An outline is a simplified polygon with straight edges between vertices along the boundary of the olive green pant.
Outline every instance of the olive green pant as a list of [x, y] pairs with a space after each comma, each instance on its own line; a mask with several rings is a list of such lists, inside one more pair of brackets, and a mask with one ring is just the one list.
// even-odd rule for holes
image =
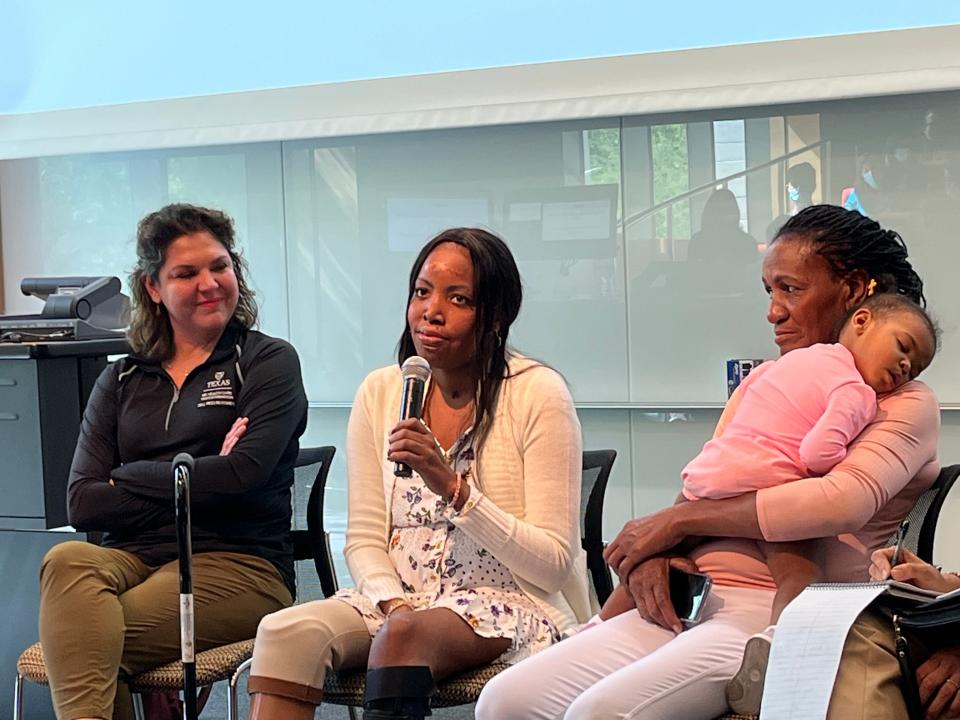
[[[124, 678], [180, 658], [179, 577], [177, 561], [150, 568], [129, 552], [71, 540], [53, 547], [46, 555], [41, 566], [40, 635], [55, 711], [59, 720], [89, 717], [103, 719], [132, 717], [132, 706]], [[275, 566], [261, 558], [235, 553], [199, 553], [194, 555], [192, 568], [197, 652], [254, 637], [261, 617], [291, 604], [293, 599]]]

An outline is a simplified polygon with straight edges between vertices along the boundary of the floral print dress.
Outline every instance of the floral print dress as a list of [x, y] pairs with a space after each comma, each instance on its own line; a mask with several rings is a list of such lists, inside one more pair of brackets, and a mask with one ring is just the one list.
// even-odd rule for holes
[[[511, 646], [499, 660], [514, 664], [560, 638], [556, 627], [539, 606], [518, 587], [509, 570], [449, 519], [455, 513], [445, 500], [431, 491], [415, 472], [410, 478], [394, 478], [386, 468], [392, 485], [391, 526], [388, 554], [400, 578], [407, 602], [416, 610], [431, 608], [447, 608], [463, 618], [480, 637], [511, 639]], [[377, 605], [354, 589], [337, 591], [335, 597], [350, 604], [360, 612], [371, 635], [375, 635], [386, 619]], [[445, 455], [455, 471], [464, 473], [473, 462], [472, 432], [468, 429]], [[479, 494], [474, 489], [459, 514], [466, 514], [476, 503]]]

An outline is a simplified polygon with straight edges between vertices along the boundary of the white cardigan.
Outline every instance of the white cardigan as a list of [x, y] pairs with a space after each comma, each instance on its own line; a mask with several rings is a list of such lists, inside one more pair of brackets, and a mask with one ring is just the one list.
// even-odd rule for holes
[[[508, 365], [511, 376], [502, 382], [493, 420], [474, 465], [471, 495], [478, 501], [466, 515], [450, 514], [450, 520], [489, 551], [510, 570], [519, 587], [545, 611], [561, 633], [590, 616], [585, 557], [580, 540], [580, 495], [582, 464], [581, 429], [568, 388], [557, 372], [521, 356], [512, 356]], [[357, 589], [374, 603], [404, 595], [399, 578], [387, 552], [390, 529], [389, 509], [394, 480], [392, 463], [386, 460], [387, 436], [398, 421], [402, 380], [399, 367], [389, 366], [370, 373], [358, 389], [350, 416], [347, 439], [348, 511], [345, 556]]]

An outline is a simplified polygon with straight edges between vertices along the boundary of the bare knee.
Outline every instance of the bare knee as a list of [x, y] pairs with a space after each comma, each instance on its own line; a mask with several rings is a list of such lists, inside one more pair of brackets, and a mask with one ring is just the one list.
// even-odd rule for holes
[[412, 648], [417, 647], [422, 644], [424, 640], [422, 626], [416, 612], [402, 612], [393, 614], [384, 624], [375, 637], [374, 642], [375, 651], [374, 655], [379, 658], [398, 654], [409, 655]]

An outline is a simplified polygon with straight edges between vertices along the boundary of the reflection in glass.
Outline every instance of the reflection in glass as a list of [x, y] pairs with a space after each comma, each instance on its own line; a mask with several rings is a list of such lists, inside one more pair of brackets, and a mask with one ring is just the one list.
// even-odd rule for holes
[[[808, 203], [833, 202], [859, 210], [902, 234], [925, 281], [931, 306], [945, 327], [944, 350], [925, 377], [949, 402], [960, 398], [951, 370], [957, 355], [952, 273], [960, 246], [951, 240], [960, 224], [960, 96], [957, 92], [820, 103], [762, 111], [728, 110], [653, 118], [630, 118], [424, 132], [341, 139], [46, 158], [3, 162], [3, 223], [6, 236], [25, 239], [29, 252], [9, 243], [3, 259], [9, 295], [24, 274], [127, 274], [136, 222], [144, 213], [173, 200], [221, 206], [236, 218], [239, 236], [250, 261], [268, 332], [291, 336], [301, 353], [311, 401], [347, 403], [365, 371], [390, 361], [403, 320], [406, 276], [415, 251], [429, 235], [451, 224], [483, 224], [504, 235], [516, 252], [526, 284], [527, 301], [514, 333], [515, 346], [555, 363], [567, 376], [579, 402], [695, 403], [723, 401], [725, 359], [773, 355], [759, 278], [759, 256], [784, 221]], [[738, 206], [740, 233], [733, 228], [731, 192]], [[707, 210], [726, 196], [727, 212]]]
[[32, 161], [40, 169], [36, 200], [40, 225], [32, 250], [29, 267], [21, 268], [17, 275], [116, 275], [124, 281], [135, 259], [134, 243], [137, 223], [145, 214], [171, 202], [187, 202], [225, 210], [234, 219], [239, 243], [250, 264], [252, 283], [261, 305], [261, 325], [270, 334], [287, 336], [285, 277], [283, 270], [283, 226], [278, 145], [251, 145], [238, 148], [199, 148], [184, 150], [130, 152], [49, 158]]
[[126, 283], [126, 273], [134, 257], [132, 240], [137, 219], [133, 203], [129, 163], [114, 156], [72, 156], [39, 159], [39, 241], [33, 247], [35, 265], [25, 274], [42, 275], [118, 275]]
[[[205, 148], [58, 157], [0, 162], [6, 294], [26, 275], [116, 274], [124, 279], [132, 261], [135, 224], [145, 213], [175, 199], [221, 207], [235, 217], [270, 334], [290, 337], [298, 349], [311, 402], [348, 404], [365, 373], [392, 360], [404, 318], [407, 275], [417, 249], [435, 232], [449, 225], [481, 224], [503, 234], [518, 258], [527, 298], [511, 339], [517, 347], [554, 365], [569, 380], [576, 402], [614, 405], [605, 409], [580, 407], [585, 447], [618, 449], [604, 520], [608, 540], [628, 519], [672, 504], [679, 487], [679, 472], [711, 435], [720, 410], [677, 409], [680, 404], [722, 403], [726, 396], [726, 359], [774, 356], [760, 276], [761, 253], [783, 222], [808, 203], [845, 203], [903, 235], [931, 306], [944, 329], [943, 349], [924, 377], [944, 403], [960, 404], [958, 309], [954, 282], [960, 254], [960, 92], [811, 104], [800, 108], [733, 109], [657, 118], [627, 118]], [[313, 407], [304, 445], [338, 445], [327, 503], [341, 582], [349, 582], [342, 560], [346, 501], [344, 458], [347, 408]], [[960, 434], [960, 421], [944, 413], [944, 452]], [[630, 408], [631, 403], [661, 405], [655, 408]]]
[[[626, 395], [625, 312], [619, 239], [619, 130], [562, 124], [353, 138], [349, 145], [312, 141], [283, 144], [288, 242], [296, 254], [289, 258], [290, 296], [295, 316], [308, 309], [313, 328], [297, 322], [292, 337], [302, 357], [309, 399], [322, 402], [348, 402], [366, 372], [392, 361], [403, 324], [408, 272], [417, 251], [435, 233], [449, 226], [483, 225], [502, 235], [516, 255], [525, 284], [525, 303], [510, 338], [520, 351], [545, 358], [564, 372], [578, 397], [612, 399]], [[610, 352], [599, 355], [570, 329], [576, 328], [602, 336]]]

